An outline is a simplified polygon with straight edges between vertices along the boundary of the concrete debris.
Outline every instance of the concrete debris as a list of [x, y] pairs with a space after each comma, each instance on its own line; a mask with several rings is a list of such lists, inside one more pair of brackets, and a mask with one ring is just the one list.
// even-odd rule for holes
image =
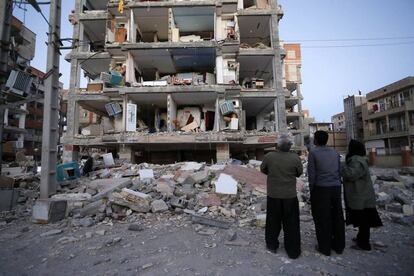
[[258, 214], [256, 217], [256, 226], [263, 228], [266, 226], [266, 214]]
[[106, 232], [103, 228], [102, 230], [99, 230], [95, 231], [96, 234], [102, 236], [104, 236]]
[[192, 215], [192, 219], [193, 223], [197, 223], [215, 227], [227, 229], [230, 228], [230, 222], [218, 220], [200, 216], [198, 215]]
[[413, 216], [414, 214], [414, 212], [413, 205], [409, 205], [405, 204], [402, 207], [402, 211], [405, 216]]
[[142, 225], [138, 224], [131, 224], [128, 226], [128, 230], [133, 231], [135, 231], [140, 232], [144, 230], [144, 227]]
[[133, 211], [145, 213], [150, 211], [150, 196], [146, 194], [128, 189], [124, 188], [121, 193], [115, 193], [117, 192], [112, 193], [112, 195], [109, 201], [113, 204], [120, 205], [132, 209]]
[[139, 170], [139, 173], [140, 179], [144, 180], [145, 179], [153, 179], [154, 177], [154, 173], [152, 169], [141, 169], [143, 170]]
[[[59, 218], [71, 217], [65, 223], [77, 227], [90, 227], [94, 225], [113, 225], [113, 221], [120, 220], [128, 224], [129, 231], [142, 231], [146, 225], [144, 220], [153, 216], [158, 219], [165, 218], [191, 218], [192, 222], [202, 225], [204, 230], [198, 229], [200, 235], [215, 235], [206, 226], [223, 228], [238, 227], [265, 227], [266, 219], [266, 176], [260, 172], [260, 161], [251, 160], [245, 165], [233, 165], [235, 160], [231, 160], [222, 165], [187, 162], [165, 165], [120, 163], [117, 158], [112, 166], [105, 166], [102, 161], [96, 170], [90, 172], [88, 177], [79, 178], [59, 188], [58, 193], [52, 197], [52, 203], [39, 201], [39, 178], [32, 175], [17, 176], [13, 185], [18, 194], [17, 208], [10, 215], [12, 220], [23, 214], [31, 212], [37, 216], [32, 219], [40, 224], [57, 221], [55, 212], [59, 209]], [[414, 199], [412, 191], [414, 180], [414, 172], [407, 169], [385, 169], [371, 168], [372, 178], [376, 195], [378, 210], [382, 219], [405, 225], [412, 225]], [[297, 193], [301, 212], [300, 219], [302, 223], [311, 223], [310, 206], [310, 193], [307, 179], [306, 160], [302, 160], [305, 171], [297, 180]], [[62, 202], [62, 208], [48, 207], [58, 202]], [[95, 235], [105, 235], [104, 229], [99, 232], [89, 231]], [[69, 236], [59, 242], [73, 242]], [[4, 214], [0, 213], [1, 221], [6, 221]], [[227, 237], [227, 241], [235, 241]]]
[[161, 200], [154, 200], [151, 204], [151, 210], [154, 214], [155, 213], [161, 212], [168, 211], [168, 206], [164, 201], [160, 199]]
[[215, 191], [216, 193], [225, 194], [233, 194], [233, 195], [237, 194], [237, 182], [234, 178], [229, 175], [222, 173], [219, 177], [217, 181], [215, 183]]

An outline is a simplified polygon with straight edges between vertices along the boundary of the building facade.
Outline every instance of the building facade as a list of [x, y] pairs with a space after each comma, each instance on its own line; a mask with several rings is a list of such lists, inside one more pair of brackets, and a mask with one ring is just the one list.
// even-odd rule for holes
[[414, 90], [414, 77], [410, 76], [378, 89], [366, 94], [367, 102], [362, 109], [362, 114], [364, 125], [364, 130], [365, 144], [368, 149], [375, 148], [378, 154], [393, 154], [401, 152], [401, 147], [408, 146], [412, 147], [414, 140], [414, 102], [413, 98]]
[[[287, 131], [288, 125], [295, 122], [298, 126], [292, 132], [298, 133], [300, 113], [289, 117], [290, 108], [300, 104], [300, 91], [294, 97], [283, 88], [283, 51], [279, 42], [278, 23], [284, 13], [275, 1], [230, 0], [226, 1], [207, 0], [199, 1], [121, 1], [76, 0], [74, 12], [69, 18], [73, 26], [74, 49], [66, 58], [71, 64], [71, 78], [67, 102], [67, 131], [63, 138], [64, 148], [64, 161], [74, 160], [82, 147], [103, 147], [115, 152], [122, 158], [137, 162], [144, 161], [161, 163], [189, 159], [209, 161], [214, 160], [219, 161], [238, 156], [261, 158], [264, 148], [274, 145], [277, 133]], [[87, 89], [80, 88], [80, 75], [86, 75], [88, 82]], [[285, 80], [290, 89], [292, 76]], [[301, 83], [297, 73], [294, 82]]]
[[331, 122], [333, 123], [333, 127], [334, 131], [345, 131], [346, 129], [345, 112], [341, 112], [341, 113], [336, 114], [331, 117]]
[[300, 44], [288, 44], [284, 43], [282, 45], [284, 52], [284, 57], [283, 61], [284, 65], [283, 76], [283, 82], [286, 93], [286, 106], [287, 126], [289, 130], [295, 137], [295, 143], [297, 147], [304, 147], [304, 137], [305, 133], [304, 126], [304, 113], [302, 109], [302, 104], [303, 96], [301, 90], [302, 79], [301, 76], [301, 51]]

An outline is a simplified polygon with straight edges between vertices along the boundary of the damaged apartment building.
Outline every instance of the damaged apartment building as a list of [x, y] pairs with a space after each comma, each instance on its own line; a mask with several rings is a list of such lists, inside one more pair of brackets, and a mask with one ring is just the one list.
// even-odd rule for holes
[[[300, 151], [303, 147], [303, 114], [301, 108], [300, 75], [300, 45], [282, 45], [279, 39], [278, 24], [283, 15], [281, 7], [274, 1], [261, 0], [131, 1], [76, 0], [74, 10], [69, 19], [73, 26], [73, 50], [65, 57], [71, 64], [71, 80], [68, 94], [67, 129], [62, 141], [64, 145], [63, 162], [69, 162], [79, 157], [79, 152], [91, 153], [95, 149], [111, 152], [120, 158], [135, 162], [167, 163], [173, 161], [190, 160], [218, 162], [230, 158], [262, 158], [266, 148], [273, 147], [278, 133], [288, 132], [295, 136], [295, 148]], [[86, 88], [80, 87], [85, 76], [87, 81]]]

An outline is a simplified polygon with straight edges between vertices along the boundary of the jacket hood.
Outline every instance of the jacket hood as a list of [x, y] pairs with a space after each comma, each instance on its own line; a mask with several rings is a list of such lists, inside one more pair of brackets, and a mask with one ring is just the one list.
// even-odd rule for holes
[[351, 157], [348, 162], [357, 162], [361, 164], [364, 168], [364, 169], [368, 169], [369, 165], [368, 167], [368, 158], [364, 156], [355, 155]]

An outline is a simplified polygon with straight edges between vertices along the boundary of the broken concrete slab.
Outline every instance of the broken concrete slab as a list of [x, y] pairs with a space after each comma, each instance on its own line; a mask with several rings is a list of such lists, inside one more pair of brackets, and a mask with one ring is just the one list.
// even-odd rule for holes
[[201, 169], [204, 165], [203, 163], [191, 162], [184, 162], [186, 163], [182, 166], [181, 166], [180, 170], [185, 171], [197, 171]]
[[231, 165], [227, 165], [222, 172], [231, 176], [239, 182], [247, 184], [246, 185], [246, 192], [251, 191], [257, 188], [258, 188], [262, 191], [266, 191], [266, 187], [267, 176], [256, 169], [252, 168], [248, 168], [240, 166]]
[[139, 173], [140, 179], [144, 180], [153, 179], [154, 179], [154, 173], [152, 169], [142, 169], [138, 171], [140, 172]]
[[230, 228], [230, 224], [231, 225], [229, 222], [215, 219], [205, 217], [193, 214], [192, 217], [192, 222], [215, 227], [226, 229]]
[[82, 216], [94, 215], [98, 213], [102, 207], [103, 206], [105, 206], [107, 200], [101, 199], [94, 202], [92, 202], [88, 204], [78, 211], [81, 217]]
[[392, 201], [393, 197], [388, 194], [384, 192], [381, 192], [377, 194], [377, 199], [376, 201], [379, 206], [384, 206], [388, 204]]
[[170, 180], [164, 179], [158, 179], [156, 183], [157, 183], [155, 189], [157, 192], [167, 197], [169, 197], [173, 196], [175, 183]]
[[88, 185], [90, 188], [98, 190], [98, 194], [94, 195], [91, 200], [95, 201], [104, 198], [108, 198], [109, 194], [115, 191], [129, 186], [132, 185], [132, 181], [129, 179], [119, 178], [121, 179], [103, 179], [95, 180], [89, 183]]
[[151, 210], [154, 214], [155, 213], [161, 212], [168, 211], [168, 205], [164, 202], [166, 201], [159, 199], [161, 200], [155, 200], [152, 202], [151, 203]]
[[53, 199], [49, 199], [45, 200], [37, 200], [32, 210], [32, 221], [35, 223], [45, 224], [50, 223], [54, 223], [59, 221], [65, 218], [66, 214], [67, 202], [65, 201]]
[[51, 198], [56, 200], [75, 201], [87, 201], [91, 199], [93, 197], [88, 193], [65, 193], [61, 194], [58, 194], [51, 196]]
[[190, 176], [193, 180], [194, 183], [197, 184], [202, 183], [208, 180], [209, 176], [208, 171], [204, 170], [201, 170], [201, 171], [194, 173]]
[[402, 205], [399, 203], [392, 203], [387, 205], [386, 204], [385, 209], [390, 212], [401, 213], [402, 211]]
[[137, 212], [141, 212], [145, 213], [150, 211], [150, 196], [146, 194], [139, 192], [133, 191], [129, 189], [124, 188], [121, 193], [117, 193], [115, 192], [111, 195], [110, 200], [111, 203], [130, 208], [132, 210]]
[[404, 204], [402, 207], [402, 211], [405, 216], [413, 216], [414, 214], [414, 210], [413, 205]]
[[224, 173], [221, 173], [219, 177], [215, 183], [215, 191], [216, 193], [225, 194], [233, 194], [233, 195], [237, 194], [237, 181], [231, 176]]

